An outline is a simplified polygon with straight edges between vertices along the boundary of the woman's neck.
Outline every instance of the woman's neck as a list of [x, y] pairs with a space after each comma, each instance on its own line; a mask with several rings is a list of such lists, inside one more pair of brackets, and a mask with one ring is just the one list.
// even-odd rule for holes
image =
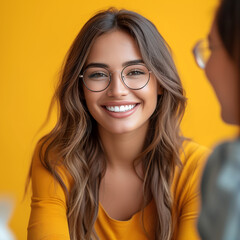
[[148, 125], [147, 123], [146, 125], [141, 127], [141, 129], [138, 129], [129, 133], [117, 134], [111, 133], [106, 131], [99, 126], [99, 133], [104, 149], [106, 155], [107, 163], [108, 167], [114, 168], [129, 169], [133, 169], [133, 163], [137, 156], [142, 151], [146, 136]]

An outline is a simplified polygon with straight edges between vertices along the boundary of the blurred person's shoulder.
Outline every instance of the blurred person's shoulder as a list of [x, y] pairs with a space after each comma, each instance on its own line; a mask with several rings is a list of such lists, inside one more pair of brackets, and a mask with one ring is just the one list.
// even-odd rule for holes
[[227, 164], [231, 164], [231, 163], [240, 161], [240, 138], [238, 138], [238, 139], [230, 141], [227, 141], [223, 142], [215, 147], [213, 151], [209, 157], [209, 159], [207, 164], [207, 168], [215, 168], [215, 171], [218, 171]]
[[[239, 226], [240, 220], [240, 207], [239, 203], [240, 195], [239, 187], [240, 181], [240, 139], [235, 139], [237, 140], [224, 142], [216, 146], [209, 158], [203, 175], [201, 187], [202, 199], [202, 208], [198, 224], [198, 228], [201, 235], [205, 236], [209, 239], [222, 239], [222, 236], [228, 236], [228, 239], [238, 239], [240, 232]], [[214, 215], [214, 221], [212, 220]]]
[[[230, 141], [226, 141], [216, 146], [215, 148], [209, 157], [204, 174], [204, 180], [203, 185], [208, 183], [204, 183], [206, 182], [216, 182], [220, 181], [221, 183], [229, 181], [226, 177], [227, 175], [231, 176], [232, 182], [233, 182], [232, 176], [240, 176], [240, 138], [238, 138], [238, 139]], [[224, 175], [226, 179], [222, 180]]]

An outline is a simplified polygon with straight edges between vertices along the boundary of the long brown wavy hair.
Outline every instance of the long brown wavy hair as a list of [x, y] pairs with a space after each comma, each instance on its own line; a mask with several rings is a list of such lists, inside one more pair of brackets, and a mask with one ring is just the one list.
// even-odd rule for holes
[[[106, 169], [106, 162], [97, 129], [97, 124], [90, 114], [84, 100], [83, 85], [79, 78], [91, 48], [97, 38], [103, 34], [113, 30], [121, 30], [126, 32], [134, 38], [140, 50], [144, 64], [152, 71], [164, 91], [158, 98], [156, 109], [151, 117], [148, 131], [142, 151], [134, 161], [142, 162], [144, 175], [143, 184], [144, 199], [146, 204], [146, 197], [150, 190], [156, 205], [157, 213], [157, 221], [155, 233], [155, 239], [162, 240], [170, 240], [174, 231], [172, 221], [172, 198], [170, 189], [176, 165], [181, 165], [179, 154], [183, 139], [179, 127], [185, 108], [186, 101], [181, 83], [167, 44], [154, 25], [147, 19], [135, 12], [111, 8], [105, 11], [101, 11], [94, 16], [84, 25], [71, 46], [67, 55], [58, 87], [52, 102], [57, 101], [59, 108], [58, 120], [53, 130], [41, 139], [39, 155], [43, 165], [56, 179], [66, 192], [70, 236], [72, 240], [86, 240], [99, 239], [93, 227], [98, 214], [99, 198], [99, 186]], [[72, 177], [73, 183], [70, 190], [66, 187], [57, 166], [62, 165]], [[58, 161], [51, 159], [52, 152], [58, 155]]]

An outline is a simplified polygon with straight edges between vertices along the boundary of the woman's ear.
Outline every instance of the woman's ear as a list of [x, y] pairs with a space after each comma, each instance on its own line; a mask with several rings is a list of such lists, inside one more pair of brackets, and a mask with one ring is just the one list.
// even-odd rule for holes
[[153, 76], [155, 79], [157, 83], [157, 93], [158, 95], [162, 95], [163, 93], [163, 89], [160, 84], [158, 80], [154, 74]]
[[162, 95], [163, 93], [163, 88], [159, 85], [161, 84], [157, 83], [157, 93], [158, 95]]

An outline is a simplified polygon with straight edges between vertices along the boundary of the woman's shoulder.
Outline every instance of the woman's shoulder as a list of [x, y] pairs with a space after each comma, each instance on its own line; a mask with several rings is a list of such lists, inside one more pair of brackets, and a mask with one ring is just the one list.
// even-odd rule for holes
[[171, 189], [173, 197], [173, 209], [174, 213], [181, 221], [190, 226], [192, 220], [197, 218], [199, 206], [200, 184], [201, 179], [203, 170], [208, 156], [210, 152], [209, 149], [193, 141], [185, 140], [183, 143], [180, 155], [182, 166], [176, 166], [175, 170], [174, 177]]
[[204, 164], [211, 151], [205, 146], [199, 144], [191, 140], [185, 140], [182, 145], [181, 153], [180, 154], [180, 158], [183, 166], [192, 165]]
[[[49, 191], [46, 191], [46, 189], [50, 189], [50, 185], [52, 190], [56, 190], [56, 193], [61, 192], [63, 190], [58, 181], [54, 172], [59, 175], [59, 176], [69, 192], [72, 184], [72, 180], [71, 176], [65, 167], [62, 160], [59, 155], [55, 150], [48, 149], [51, 142], [50, 140], [46, 140], [46, 138], [43, 138], [36, 144], [32, 159], [31, 170], [31, 174], [33, 193], [37, 192], [42, 193], [48, 195]], [[48, 161], [44, 160], [44, 157], [48, 150], [48, 156], [47, 154]], [[53, 191], [50, 192], [53, 193]]]
[[183, 189], [180, 192], [184, 189], [186, 190], [186, 186], [194, 185], [199, 184], [206, 162], [207, 159], [210, 153], [210, 150], [206, 147], [199, 144], [193, 141], [189, 140], [185, 140], [183, 143], [180, 155], [180, 157], [182, 165], [180, 166], [176, 166], [175, 173], [172, 186], [173, 190], [173, 192], [178, 192], [179, 189]]
[[[34, 152], [32, 161], [31, 174], [32, 195], [31, 200], [31, 213], [29, 221], [28, 230], [28, 239], [70, 239], [69, 234], [66, 215], [67, 207], [67, 196], [66, 192], [62, 186], [53, 175], [49, 170], [47, 166], [42, 158], [46, 150], [49, 143], [44, 142], [42, 138], [36, 145]], [[68, 178], [66, 173], [60, 165], [59, 168], [59, 172], [63, 181], [67, 188], [69, 188], [69, 183]], [[57, 157], [57, 155], [50, 153], [51, 157]]]

